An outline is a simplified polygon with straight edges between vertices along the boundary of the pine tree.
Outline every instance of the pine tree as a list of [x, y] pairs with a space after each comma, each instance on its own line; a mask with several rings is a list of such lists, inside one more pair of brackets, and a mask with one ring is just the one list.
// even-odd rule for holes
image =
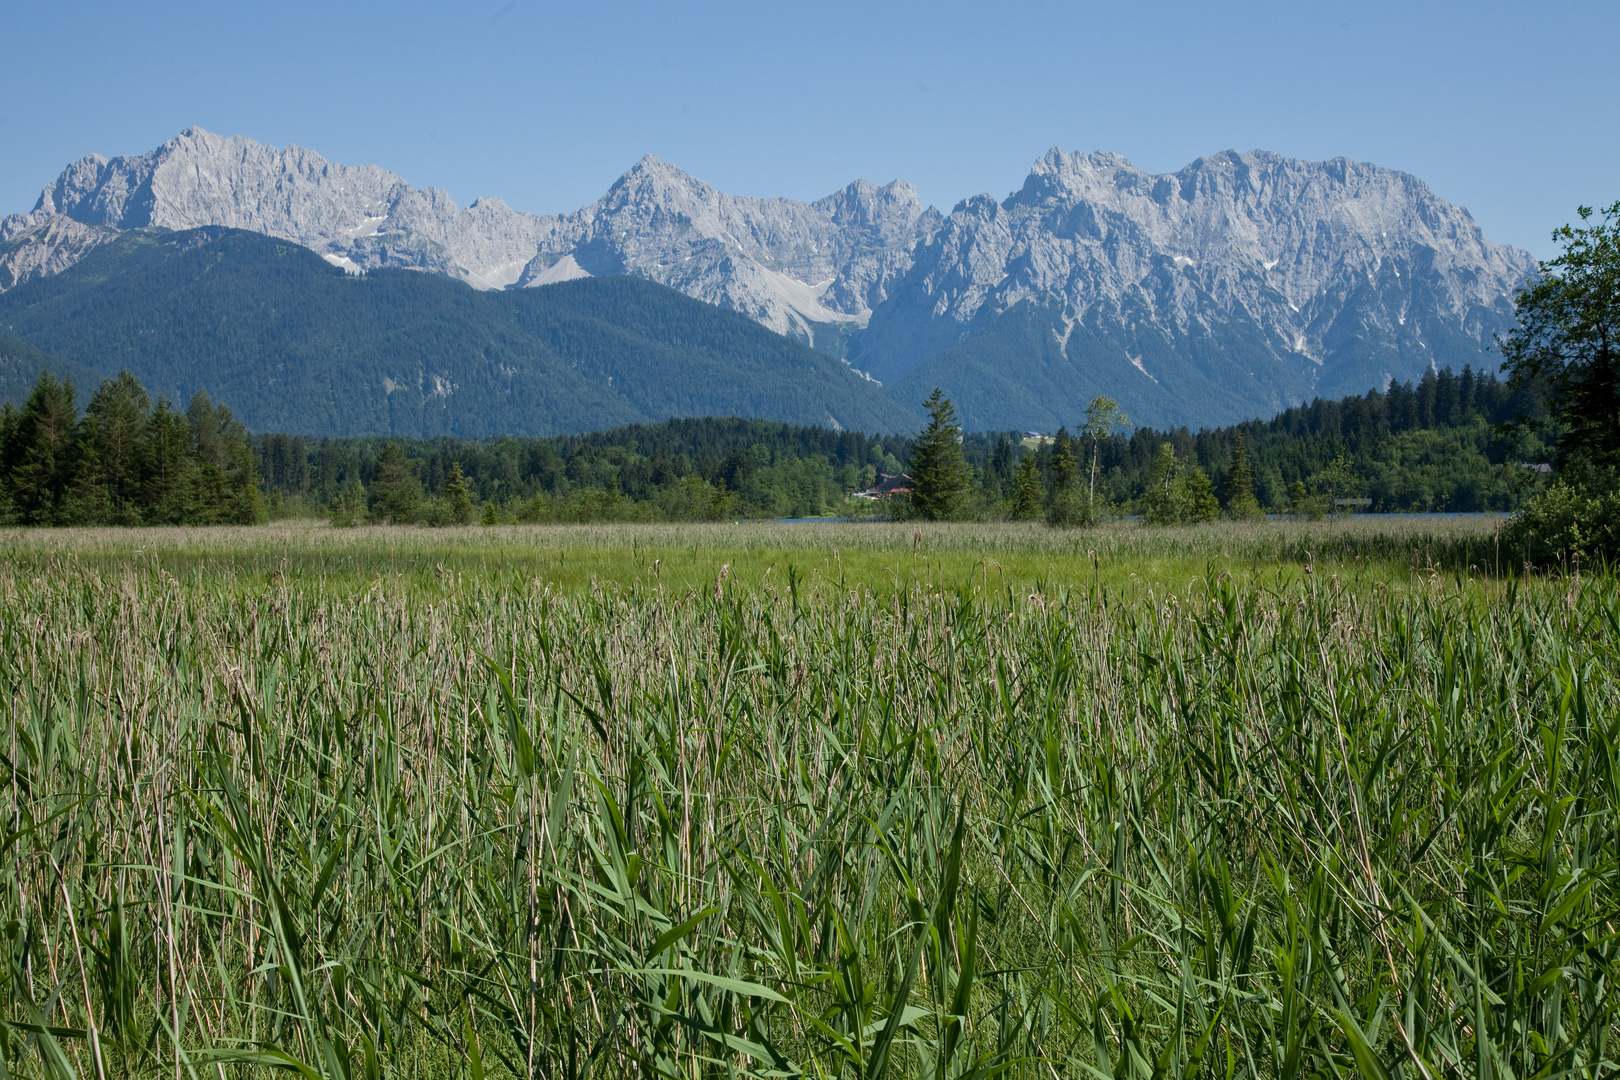
[[128, 371], [121, 372], [116, 380], [105, 380], [90, 401], [80, 428], [77, 485], [82, 521], [134, 526], [142, 521], [141, 470], [144, 445], [151, 404], [147, 393]]
[[1021, 459], [1013, 480], [1012, 518], [1023, 520], [1032, 519], [1040, 516], [1044, 493], [1035, 453], [1025, 453]]
[[989, 461], [986, 471], [986, 486], [994, 497], [1001, 498], [1006, 494], [1006, 486], [1013, 476], [1012, 457], [1012, 444], [1007, 435], [1003, 434], [999, 439]]
[[1052, 489], [1047, 516], [1048, 523], [1054, 526], [1065, 526], [1089, 523], [1089, 507], [1082, 506], [1075, 487], [1079, 476], [1077, 459], [1073, 451], [1072, 440], [1065, 427], [1060, 429], [1055, 438], [1050, 467]]
[[1185, 491], [1179, 483], [1179, 465], [1172, 444], [1166, 442], [1161, 444], [1148, 478], [1142, 502], [1143, 519], [1150, 524], [1175, 524], [1185, 519]]
[[1182, 497], [1182, 521], [1198, 523], [1215, 520], [1220, 514], [1220, 506], [1210, 479], [1200, 467], [1192, 466], [1180, 482]]
[[77, 414], [71, 380], [58, 381], [50, 371], [43, 371], [19, 414], [4, 451], [5, 476], [14, 514], [22, 524], [73, 524], [76, 514], [70, 503], [70, 485], [75, 469]]
[[365, 514], [365, 493], [358, 480], [350, 480], [340, 493], [333, 506], [331, 522], [334, 527], [346, 528], [356, 526]]
[[446, 482], [445, 490], [450, 506], [450, 516], [455, 523], [463, 525], [472, 524], [474, 510], [471, 494], [459, 461], [452, 461]]
[[378, 457], [370, 491], [370, 513], [373, 520], [394, 524], [411, 523], [417, 519], [421, 498], [421, 487], [399, 443], [390, 442]]
[[1296, 518], [1305, 517], [1308, 506], [1308, 499], [1306, 486], [1303, 481], [1297, 480], [1290, 485], [1290, 511]]
[[1055, 491], [1061, 491], [1072, 487], [1078, 478], [1078, 462], [1073, 451], [1072, 440], [1065, 427], [1060, 429], [1055, 438], [1051, 469], [1052, 484]]
[[175, 412], [167, 400], [161, 398], [146, 420], [139, 459], [139, 498], [143, 520], [150, 524], [184, 524], [194, 520], [193, 486], [192, 481], [195, 464], [190, 428], [185, 417]]
[[937, 387], [924, 404], [931, 417], [928, 427], [912, 447], [909, 463], [913, 487], [911, 506], [928, 521], [949, 519], [972, 480], [972, 471], [966, 460], [961, 447], [961, 429], [952, 403]]
[[0, 525], [9, 525], [17, 523], [18, 517], [12, 498], [9, 481], [9, 473], [5, 471], [5, 455], [12, 444], [18, 423], [19, 414], [15, 406], [9, 401], [0, 406]]
[[1260, 516], [1260, 507], [1254, 492], [1254, 475], [1243, 433], [1235, 433], [1231, 463], [1225, 479], [1224, 487], [1227, 503], [1227, 513], [1234, 519], [1245, 519]]
[[257, 481], [257, 465], [246, 430], [225, 405], [215, 406], [205, 392], [197, 392], [187, 410], [187, 420], [191, 429], [195, 461], [192, 475], [193, 497], [192, 513], [199, 524], [252, 524], [264, 517], [263, 504]]

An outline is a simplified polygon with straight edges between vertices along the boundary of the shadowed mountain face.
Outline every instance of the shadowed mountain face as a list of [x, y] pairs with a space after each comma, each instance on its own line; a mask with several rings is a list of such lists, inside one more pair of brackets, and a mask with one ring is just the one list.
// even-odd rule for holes
[[1261, 152], [1204, 157], [1176, 174], [1148, 175], [1116, 155], [1051, 152], [1035, 163], [1022, 189], [1002, 202], [980, 195], [960, 203], [948, 217], [921, 207], [910, 185], [857, 182], [815, 203], [730, 196], [653, 157], [643, 158], [592, 205], [563, 216], [529, 216], [488, 198], [459, 209], [442, 191], [416, 189], [381, 168], [340, 166], [298, 146], [279, 148], [191, 129], [147, 155], [78, 161], [44, 190], [35, 211], [0, 221], [0, 289], [59, 272], [122, 228], [224, 225], [298, 242], [345, 269], [404, 268], [431, 271], [489, 290], [622, 275], [651, 279], [848, 360], [878, 377], [908, 410], [936, 383], [956, 399], [973, 426], [1023, 427], [1073, 424], [1094, 392], [1117, 396], [1144, 424], [1207, 424], [1266, 414], [1316, 395], [1336, 396], [1415, 376], [1430, 366], [1489, 364], [1493, 335], [1512, 322], [1512, 293], [1536, 267], [1528, 253], [1488, 243], [1471, 217], [1407, 174], [1341, 159], [1315, 164]]
[[67, 362], [50, 365], [32, 349], [20, 351], [0, 380], [14, 399], [41, 366], [106, 375], [128, 368], [152, 393], [183, 402], [200, 389], [226, 402], [251, 429], [318, 435], [478, 436], [569, 433], [684, 416], [736, 415], [871, 432], [908, 430], [915, 419], [848, 366], [731, 313], [634, 276], [575, 281], [544, 289], [484, 293], [435, 275], [382, 270], [358, 278], [336, 269], [300, 245], [249, 232], [210, 227], [182, 232], [128, 230], [60, 274], [35, 279], [0, 296], [0, 330]]

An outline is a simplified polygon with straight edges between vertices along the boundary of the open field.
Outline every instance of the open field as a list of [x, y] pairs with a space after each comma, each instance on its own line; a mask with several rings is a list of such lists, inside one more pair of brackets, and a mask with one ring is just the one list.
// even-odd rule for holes
[[1054, 532], [1038, 526], [676, 526], [438, 530], [115, 530], [7, 535], [0, 570], [0, 1015], [6, 1076], [199, 1079], [292, 1070], [311, 1080], [509, 1076], [1085, 1077], [1092, 1080], [1605, 1077], [1616, 1073], [1620, 812], [1620, 593], [1612, 576], [1495, 574], [1494, 521], [1455, 519]]
[[253, 528], [194, 528], [23, 530], [0, 533], [0, 554], [15, 566], [118, 570], [130, 566], [240, 585], [286, 576], [319, 581], [324, 589], [369, 588], [379, 576], [399, 585], [437, 590], [446, 571], [526, 587], [537, 581], [568, 593], [612, 586], [624, 594], [662, 588], [669, 596], [712, 587], [724, 567], [728, 584], [749, 589], [787, 589], [790, 576], [806, 594], [831, 596], [855, 588], [886, 594], [921, 586], [935, 589], [969, 582], [996, 592], [1100, 585], [1129, 589], [1145, 584], [1181, 588], [1218, 570], [1270, 584], [1301, 578], [1307, 564], [1349, 582], [1405, 584], [1437, 570], [1469, 578], [1514, 574], [1518, 561], [1495, 542], [1503, 516], [1448, 518], [1358, 518], [1317, 522], [1263, 521], [1152, 529], [1129, 521], [1086, 530], [1053, 530], [1041, 524], [800, 523], [543, 525], [452, 528], [373, 527], [341, 530], [303, 522]]

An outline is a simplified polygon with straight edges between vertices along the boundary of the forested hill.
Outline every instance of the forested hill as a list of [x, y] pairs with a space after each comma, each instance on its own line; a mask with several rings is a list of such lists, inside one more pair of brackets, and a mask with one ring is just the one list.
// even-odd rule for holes
[[[914, 427], [915, 417], [845, 365], [731, 313], [635, 277], [589, 279], [530, 289], [483, 293], [442, 277], [400, 270], [348, 275], [299, 245], [233, 229], [205, 228], [181, 232], [146, 229], [125, 232], [61, 274], [35, 280], [0, 295], [0, 331], [95, 374], [129, 371], [154, 395], [184, 402], [201, 390], [229, 403], [251, 429], [323, 436], [478, 437], [579, 432], [685, 416], [740, 415], [847, 430], [898, 431]], [[7, 381], [0, 388], [14, 402], [27, 392]]]
[[1505, 433], [1498, 428], [1520, 416], [1539, 417], [1544, 409], [1534, 390], [1514, 390], [1491, 374], [1466, 368], [1431, 370], [1415, 383], [1392, 382], [1385, 390], [1293, 407], [1270, 419], [1193, 432], [1183, 428], [1167, 431], [1138, 428], [1129, 436], [1102, 441], [1100, 463], [1111, 500], [1128, 499], [1138, 492], [1160, 445], [1170, 442], [1179, 458], [1202, 467], [1221, 488], [1231, 460], [1234, 436], [1241, 432], [1254, 465], [1257, 497], [1264, 508], [1287, 505], [1289, 487], [1297, 481], [1330, 496], [1372, 498], [1372, 509], [1384, 511], [1477, 511], [1513, 509], [1526, 491], [1527, 471], [1521, 466], [1548, 461], [1551, 451], [1534, 435]]
[[[361, 520], [377, 502], [380, 461], [390, 452], [398, 455], [389, 484], [402, 485], [412, 520], [450, 521], [446, 491], [453, 468], [465, 475], [470, 499], [487, 519], [529, 521], [629, 518], [692, 519], [888, 512], [885, 505], [846, 502], [846, 495], [906, 466], [911, 440], [736, 418], [701, 418], [544, 439], [390, 441], [383, 439], [310, 441], [281, 434], [257, 437], [259, 471], [275, 513], [325, 513], [341, 507], [349, 520]], [[1370, 498], [1376, 511], [1511, 510], [1538, 479], [1521, 464], [1545, 460], [1539, 442], [1502, 436], [1496, 426], [1538, 405], [1491, 376], [1445, 369], [1414, 384], [1393, 383], [1386, 391], [1302, 406], [1269, 420], [1195, 432], [1145, 429], [1098, 441], [1099, 493], [1114, 514], [1135, 513], [1162, 445], [1169, 443], [1184, 466], [1201, 468], [1225, 503], [1235, 435], [1244, 434], [1255, 471], [1255, 494], [1262, 508], [1288, 510], [1296, 482], [1319, 502], [1337, 497]], [[1015, 477], [1026, 454], [1035, 460], [1044, 501], [1052, 495], [1054, 446], [1007, 433], [967, 434], [963, 446], [976, 478], [962, 515], [991, 520], [1015, 515]], [[1092, 444], [1081, 439], [1073, 447], [1089, 474]]]
[[0, 403], [20, 404], [34, 388], [41, 373], [49, 371], [59, 378], [70, 379], [83, 395], [93, 390], [106, 377], [104, 373], [82, 364], [63, 360], [15, 338], [0, 334]]

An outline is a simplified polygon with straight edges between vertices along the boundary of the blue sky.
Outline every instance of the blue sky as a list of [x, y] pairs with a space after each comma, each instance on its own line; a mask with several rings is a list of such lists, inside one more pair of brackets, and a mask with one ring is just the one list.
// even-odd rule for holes
[[978, 191], [1006, 196], [1045, 149], [1114, 150], [1151, 171], [1173, 171], [1204, 153], [1262, 148], [1313, 160], [1341, 155], [1409, 171], [1472, 212], [1490, 238], [1551, 255], [1549, 233], [1580, 205], [1620, 198], [1620, 2], [1350, 3], [923, 3], [595, 3], [471, 0], [461, 3], [58, 3], [0, 8], [5, 102], [0, 115], [0, 213], [31, 209], [41, 187], [82, 154], [143, 153], [190, 125], [278, 144], [297, 142], [341, 163], [379, 165], [466, 202], [491, 194], [524, 211], [566, 212], [594, 199], [642, 154], [652, 152], [731, 193], [817, 199], [853, 179], [908, 179], [941, 210]]

